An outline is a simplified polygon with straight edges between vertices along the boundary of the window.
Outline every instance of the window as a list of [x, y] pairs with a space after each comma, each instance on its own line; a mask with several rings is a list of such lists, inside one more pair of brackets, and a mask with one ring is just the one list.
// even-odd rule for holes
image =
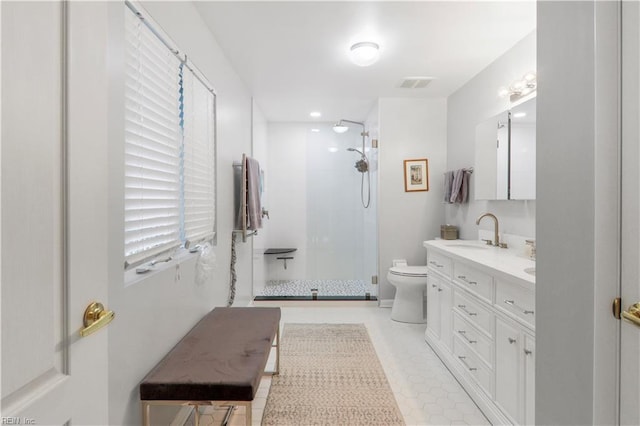
[[213, 237], [215, 228], [215, 96], [191, 64], [185, 60], [149, 27], [148, 20], [141, 20], [133, 6], [127, 3], [126, 13], [125, 108], [125, 233], [125, 266], [131, 266], [173, 249]]

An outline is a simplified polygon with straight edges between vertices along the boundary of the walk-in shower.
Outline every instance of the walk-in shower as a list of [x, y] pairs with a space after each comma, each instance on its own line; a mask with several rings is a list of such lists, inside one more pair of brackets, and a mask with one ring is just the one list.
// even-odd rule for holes
[[[365, 136], [365, 151], [361, 145], [363, 128], [346, 122], [351, 128], [341, 135], [332, 130], [336, 121], [304, 123], [271, 123], [268, 128], [268, 141], [262, 146], [254, 143], [254, 155], [264, 169], [264, 186], [263, 205], [269, 210], [270, 216], [257, 236], [253, 236], [254, 284], [254, 300], [343, 300], [368, 302], [377, 299], [377, 191], [377, 150], [370, 145], [376, 135], [373, 127], [370, 138]], [[370, 200], [365, 192], [362, 198], [370, 208], [364, 208], [358, 193], [362, 187], [362, 175], [370, 174]], [[358, 171], [352, 168], [355, 161]], [[363, 189], [368, 190], [368, 180]]]
[[[362, 126], [363, 129], [361, 133], [362, 139], [362, 149], [361, 151], [355, 148], [347, 148], [347, 151], [358, 152], [362, 157], [356, 162], [354, 167], [362, 174], [361, 181], [361, 201], [364, 208], [368, 208], [370, 206], [371, 192], [371, 183], [369, 161], [365, 153], [366, 137], [370, 136], [366, 129], [364, 123], [345, 119], [342, 119], [332, 127], [337, 134], [345, 133], [350, 128], [344, 123], [349, 123]], [[365, 173], [366, 175], [367, 184], [365, 192]]]

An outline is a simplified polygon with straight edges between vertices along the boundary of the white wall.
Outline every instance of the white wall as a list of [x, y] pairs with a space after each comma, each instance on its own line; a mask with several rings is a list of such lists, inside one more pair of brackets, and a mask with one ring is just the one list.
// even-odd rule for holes
[[[507, 86], [513, 81], [521, 77], [527, 71], [536, 70], [536, 35], [534, 31], [478, 74], [447, 99], [447, 170], [472, 167], [475, 160], [475, 134], [477, 125], [509, 108], [509, 100], [497, 97], [498, 87]], [[445, 205], [446, 222], [459, 227], [459, 237], [463, 239], [478, 239], [478, 229], [493, 230], [492, 222], [488, 221], [476, 226], [475, 221], [483, 212], [492, 212], [498, 217], [501, 233], [505, 233], [531, 237], [535, 236], [536, 201], [475, 201], [475, 180], [472, 174], [468, 204], [449, 204]]]
[[[447, 100], [441, 99], [381, 98], [379, 102], [379, 218], [379, 258], [380, 280], [379, 299], [384, 300], [393, 299], [394, 289], [386, 278], [387, 270], [392, 264], [393, 259], [405, 258], [412, 265], [426, 265], [426, 253], [421, 242], [439, 236], [440, 225], [444, 223], [444, 211], [442, 205], [442, 177], [445, 168], [447, 151]], [[404, 192], [404, 159], [427, 158], [429, 167], [429, 192]]]
[[616, 424], [616, 355], [618, 323], [611, 314], [611, 302], [618, 293], [619, 206], [618, 193], [618, 107], [618, 3], [586, 1], [582, 2], [538, 2], [538, 54], [539, 76], [537, 130], [537, 225], [536, 358], [536, 422], [540, 424]]
[[298, 250], [292, 255], [294, 259], [288, 262], [288, 270], [284, 270], [283, 261], [279, 260], [273, 254], [266, 257], [267, 270], [266, 279], [300, 279], [306, 277], [306, 262], [307, 210], [305, 185], [306, 179], [306, 138], [309, 131], [309, 126], [303, 124], [269, 123], [268, 128], [268, 164], [272, 167], [265, 171], [265, 179], [269, 196], [270, 221], [268, 221], [269, 231], [267, 247], [278, 248], [294, 248]]
[[[251, 153], [251, 96], [226, 59], [222, 51], [191, 2], [146, 2], [142, 5], [162, 28], [199, 68], [217, 90], [217, 229], [216, 264], [212, 280], [199, 287], [194, 283], [195, 260], [184, 262], [178, 269], [174, 266], [126, 287], [123, 282], [122, 153], [123, 128], [122, 119], [123, 96], [122, 75], [122, 26], [125, 7], [123, 3], [110, 4], [109, 26], [111, 47], [109, 60], [111, 79], [109, 154], [110, 162], [108, 184], [110, 197], [109, 214], [110, 221], [106, 229], [110, 249], [109, 266], [110, 274], [109, 307], [116, 312], [116, 319], [109, 328], [109, 424], [140, 424], [139, 382], [147, 373], [200, 318], [214, 306], [226, 305], [228, 293], [231, 234], [233, 226], [233, 185], [232, 162], [240, 159], [243, 152]], [[239, 305], [248, 300], [251, 292], [251, 244], [238, 243], [236, 271], [238, 275], [236, 300]]]
[[[263, 208], [270, 212], [270, 201], [267, 181], [269, 177], [270, 166], [268, 162], [268, 124], [266, 119], [257, 104], [253, 100], [253, 111], [252, 118], [253, 122], [252, 145], [252, 157], [259, 161], [260, 167], [264, 172], [263, 191], [261, 201]], [[251, 242], [253, 245], [253, 279], [252, 277], [253, 287], [252, 296], [259, 294], [264, 285], [266, 278], [267, 257], [263, 255], [264, 251], [268, 248], [269, 234], [271, 226], [269, 218], [263, 218], [263, 227], [256, 235], [251, 238]]]

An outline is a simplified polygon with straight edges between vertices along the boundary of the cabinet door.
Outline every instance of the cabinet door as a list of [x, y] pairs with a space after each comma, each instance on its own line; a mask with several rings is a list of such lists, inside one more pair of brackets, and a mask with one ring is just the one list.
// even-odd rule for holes
[[440, 335], [441, 342], [447, 349], [451, 350], [452, 342], [452, 290], [451, 285], [444, 282], [441, 282], [438, 289], [439, 297]]
[[535, 342], [534, 338], [528, 335], [525, 335], [524, 350], [524, 381], [525, 379], [524, 390], [525, 395], [524, 402], [524, 423], [527, 425], [535, 425]]
[[427, 285], [427, 332], [437, 339], [440, 339], [440, 307], [439, 303], [440, 285], [440, 281], [432, 276], [429, 275]]
[[520, 340], [520, 334], [518, 329], [499, 318], [496, 318], [496, 361], [495, 365], [496, 375], [496, 385], [495, 392], [496, 402], [515, 423], [520, 423], [519, 409], [518, 411], [520, 396], [520, 374], [519, 363], [521, 348], [524, 346]]

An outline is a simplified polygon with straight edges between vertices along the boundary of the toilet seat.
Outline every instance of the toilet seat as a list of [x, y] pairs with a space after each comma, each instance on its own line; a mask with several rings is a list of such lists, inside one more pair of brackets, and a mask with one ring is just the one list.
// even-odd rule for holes
[[389, 269], [389, 273], [393, 275], [409, 277], [427, 277], [427, 266], [394, 266]]

